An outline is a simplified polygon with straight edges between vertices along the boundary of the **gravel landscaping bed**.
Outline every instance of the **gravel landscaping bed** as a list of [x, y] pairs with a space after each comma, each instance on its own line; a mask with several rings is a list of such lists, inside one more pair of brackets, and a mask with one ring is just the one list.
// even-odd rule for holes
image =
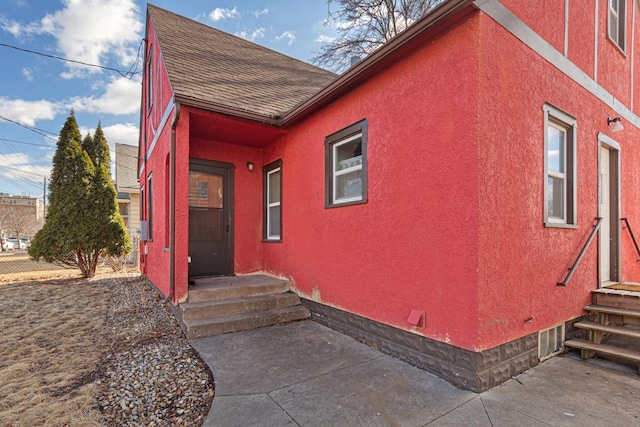
[[141, 278], [114, 280], [106, 315], [105, 336], [109, 338], [96, 381], [99, 386], [98, 404], [107, 424], [111, 426], [200, 426], [208, 414], [214, 393], [214, 383], [210, 371], [190, 345], [168, 308], [148, 282]]
[[91, 280], [72, 278], [53, 278], [37, 281], [0, 283], [0, 427], [71, 426], [94, 427], [115, 426], [200, 426], [208, 414], [214, 394], [214, 382], [209, 369], [189, 344], [168, 307], [150, 283], [139, 275], [101, 275]]

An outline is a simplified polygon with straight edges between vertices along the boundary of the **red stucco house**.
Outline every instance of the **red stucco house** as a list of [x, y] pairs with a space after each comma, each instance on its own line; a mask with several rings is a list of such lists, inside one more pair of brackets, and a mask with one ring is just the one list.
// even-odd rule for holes
[[[562, 348], [563, 340], [579, 334], [574, 322], [584, 318], [594, 293], [621, 282], [640, 282], [639, 256], [630, 231], [640, 229], [640, 37], [640, 3], [635, 0], [556, 1], [536, 0], [447, 0], [404, 32], [339, 76], [150, 5], [147, 12], [145, 65], [141, 119], [139, 174], [142, 204], [141, 271], [175, 306], [189, 300], [189, 281], [196, 277], [260, 273], [285, 278], [317, 319], [474, 390], [485, 390], [527, 369]], [[580, 264], [566, 276], [579, 257]]]

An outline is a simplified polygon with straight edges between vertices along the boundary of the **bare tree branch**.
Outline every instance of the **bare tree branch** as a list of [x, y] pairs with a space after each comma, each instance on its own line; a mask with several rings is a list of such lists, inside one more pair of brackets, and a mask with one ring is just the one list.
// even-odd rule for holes
[[325, 43], [318, 54], [313, 58], [312, 62], [337, 72], [341, 72], [347, 69], [350, 65], [352, 57], [362, 58], [373, 52], [410, 25], [422, 17], [429, 11], [444, 0], [338, 0], [339, 10], [330, 14], [330, 20], [335, 24], [340, 37], [333, 41]]

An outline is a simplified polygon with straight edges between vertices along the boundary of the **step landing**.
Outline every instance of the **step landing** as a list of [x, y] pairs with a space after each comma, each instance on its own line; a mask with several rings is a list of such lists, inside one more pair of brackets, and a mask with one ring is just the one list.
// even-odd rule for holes
[[200, 278], [190, 287], [187, 301], [174, 308], [180, 324], [189, 339], [199, 338], [252, 329], [306, 319], [310, 316], [309, 310], [302, 305], [298, 296], [290, 290], [288, 281], [265, 275], [247, 275], [243, 276]]

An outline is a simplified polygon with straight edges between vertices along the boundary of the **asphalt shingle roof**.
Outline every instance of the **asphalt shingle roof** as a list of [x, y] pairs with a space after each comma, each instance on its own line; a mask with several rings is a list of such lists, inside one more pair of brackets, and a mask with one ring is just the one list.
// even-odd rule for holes
[[240, 38], [149, 4], [148, 12], [156, 33], [172, 86], [177, 96], [219, 105], [270, 117], [280, 117], [333, 81], [338, 75], [260, 46]]
[[138, 147], [125, 144], [116, 143], [115, 146], [116, 181], [119, 191], [139, 191], [139, 186], [137, 177], [138, 155]]

